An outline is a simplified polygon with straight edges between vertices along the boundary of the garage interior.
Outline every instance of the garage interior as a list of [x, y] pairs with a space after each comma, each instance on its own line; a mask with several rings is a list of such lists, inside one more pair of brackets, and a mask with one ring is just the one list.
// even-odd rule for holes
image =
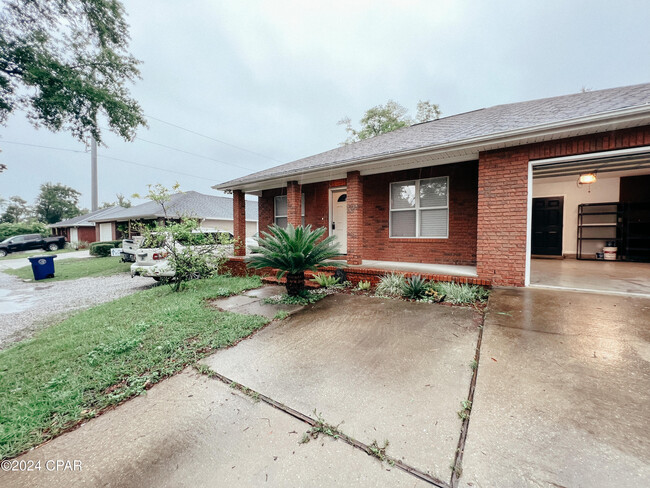
[[532, 161], [532, 188], [530, 246], [530, 286], [650, 296], [650, 147], [556, 159]]

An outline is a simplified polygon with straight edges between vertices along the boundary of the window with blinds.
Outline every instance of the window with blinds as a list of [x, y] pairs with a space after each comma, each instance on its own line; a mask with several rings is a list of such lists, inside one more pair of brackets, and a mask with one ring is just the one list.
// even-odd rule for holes
[[[287, 196], [285, 195], [283, 196], [276, 196], [274, 202], [274, 220], [276, 226], [283, 228], [287, 228], [288, 218]], [[305, 196], [306, 195], [302, 194], [301, 210], [302, 220], [302, 225], [305, 226]]]
[[448, 238], [448, 176], [393, 183], [390, 186], [390, 237], [401, 238]]

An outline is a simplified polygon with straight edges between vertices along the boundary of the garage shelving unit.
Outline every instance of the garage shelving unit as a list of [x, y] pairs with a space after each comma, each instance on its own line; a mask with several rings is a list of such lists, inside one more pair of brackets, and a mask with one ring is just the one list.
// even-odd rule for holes
[[583, 260], [596, 260], [596, 253], [609, 241], [614, 241], [618, 249], [617, 260], [621, 260], [622, 254], [624, 212], [623, 205], [617, 202], [581, 204], [578, 207], [577, 250], [576, 258]]

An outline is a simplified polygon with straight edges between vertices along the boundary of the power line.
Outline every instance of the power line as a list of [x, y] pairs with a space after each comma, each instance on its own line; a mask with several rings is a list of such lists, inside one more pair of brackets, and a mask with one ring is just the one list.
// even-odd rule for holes
[[[154, 166], [113, 157], [99, 154], [99, 158], [109, 159], [119, 161], [125, 163], [157, 170], [157, 171], [161, 171], [190, 177], [219, 182], [220, 180], [211, 179], [204, 176], [195, 175], [168, 169], [161, 168]], [[14, 141], [0, 140], [0, 143], [5, 143], [46, 149], [76, 153], [87, 154], [87, 151], [76, 150], [72, 149], [40, 145], [25, 143]]]
[[122, 159], [109, 156], [101, 155], [97, 156], [101, 159], [108, 159], [118, 161], [125, 163], [153, 169], [159, 171], [163, 171], [180, 175], [212, 181], [218, 182], [222, 180], [211, 179], [204, 176], [200, 176], [172, 170], [165, 169], [154, 166], [136, 162]]
[[55, 150], [71, 152], [87, 154], [88, 151], [84, 150], [85, 151], [62, 148], [52, 147], [50, 146], [38, 145], [13, 141], [8, 141], [0, 138], [0, 143], [5, 143], [25, 146], [41, 148], [45, 148]]
[[272, 157], [259, 153], [250, 150], [224, 141], [195, 131], [161, 119], [145, 114], [145, 116], [149, 118], [165, 124], [196, 135], [240, 150], [263, 158], [271, 160], [280, 163], [283, 162]]
[[241, 169], [249, 171], [256, 171], [256, 170], [246, 167], [214, 158], [187, 151], [186, 150], [163, 144], [152, 141], [146, 140], [136, 135], [135, 139], [151, 144], [182, 153], [212, 161], [216, 162]]

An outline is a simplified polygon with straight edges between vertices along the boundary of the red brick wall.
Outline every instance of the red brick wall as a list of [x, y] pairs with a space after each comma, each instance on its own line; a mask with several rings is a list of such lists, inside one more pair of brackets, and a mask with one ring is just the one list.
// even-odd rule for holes
[[[477, 177], [478, 166], [475, 161], [366, 176], [363, 177], [364, 209], [363, 259], [393, 261], [467, 265], [474, 265], [476, 260]], [[445, 239], [397, 239], [389, 237], [389, 207], [390, 203], [389, 186], [391, 182], [433, 177], [449, 175], [449, 237]]]
[[95, 227], [79, 227], [78, 230], [78, 239], [81, 241], [91, 242], [95, 242], [96, 238]]
[[239, 190], [235, 190], [233, 193], [233, 233], [235, 238], [234, 249], [235, 256], [245, 256], [246, 252], [246, 247], [245, 243], [246, 237], [246, 227], [245, 194]]
[[363, 179], [358, 171], [347, 173], [347, 262], [351, 265], [361, 265], [364, 253], [364, 207], [363, 192], [364, 190]]
[[268, 227], [274, 223], [274, 200], [275, 196], [286, 195], [286, 188], [279, 188], [281, 189], [264, 190], [261, 196], [258, 197], [258, 229], [260, 236], [264, 232], [268, 232]]
[[[329, 235], [329, 190], [330, 186], [329, 182], [323, 182], [319, 183], [302, 185], [302, 191], [305, 196], [305, 221], [306, 225], [311, 225], [313, 230], [324, 226], [325, 230], [324, 238]], [[342, 184], [345, 185], [345, 179]]]
[[573, 155], [626, 148], [650, 144], [650, 126], [565, 139], [481, 153], [479, 158], [477, 272], [480, 278], [492, 281], [493, 285], [521, 286], [525, 284], [526, 234], [527, 228], [527, 184], [529, 160]]

